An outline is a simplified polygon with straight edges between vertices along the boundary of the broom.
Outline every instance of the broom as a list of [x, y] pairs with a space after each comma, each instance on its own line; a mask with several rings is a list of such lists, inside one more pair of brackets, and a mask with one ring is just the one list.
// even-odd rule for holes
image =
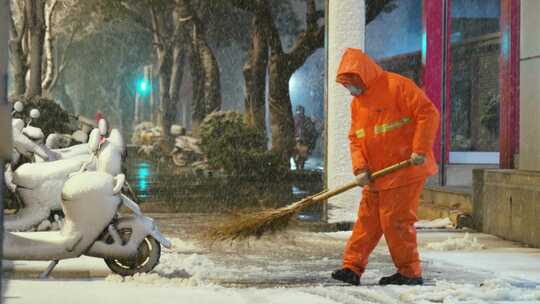
[[[331, 191], [327, 190], [317, 194], [307, 197], [288, 206], [276, 209], [269, 209], [250, 214], [238, 214], [228, 222], [211, 228], [207, 236], [210, 241], [220, 241], [241, 239], [245, 239], [254, 236], [259, 239], [263, 234], [270, 232], [271, 233], [286, 229], [288, 225], [295, 215], [302, 210], [313, 205], [323, 202], [332, 197], [359, 186], [356, 181], [347, 184]], [[403, 168], [408, 167], [412, 165], [411, 160], [406, 160], [373, 173], [370, 177], [371, 181]]]

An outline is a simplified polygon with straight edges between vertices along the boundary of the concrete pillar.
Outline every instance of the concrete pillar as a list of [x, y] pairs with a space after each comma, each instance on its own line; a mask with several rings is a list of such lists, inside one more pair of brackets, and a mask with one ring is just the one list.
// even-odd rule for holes
[[[327, 54], [328, 65], [327, 88], [327, 161], [326, 165], [327, 177], [327, 188], [332, 189], [352, 181], [353, 177], [348, 143], [348, 133], [350, 126], [350, 105], [351, 97], [347, 90], [335, 83], [337, 69], [344, 49], [350, 47], [364, 49], [365, 25], [365, 5], [364, 0], [328, 0], [328, 23]], [[328, 217], [329, 222], [355, 221], [356, 217], [360, 195], [360, 187], [329, 200]]]
[[538, 84], [538, 75], [540, 75], [540, 36], [537, 31], [540, 26], [540, 18], [537, 17], [540, 10], [540, 1], [534, 0], [521, 0], [520, 57], [520, 136], [519, 169], [540, 171], [540, 125], [537, 120], [540, 116], [540, 87]]

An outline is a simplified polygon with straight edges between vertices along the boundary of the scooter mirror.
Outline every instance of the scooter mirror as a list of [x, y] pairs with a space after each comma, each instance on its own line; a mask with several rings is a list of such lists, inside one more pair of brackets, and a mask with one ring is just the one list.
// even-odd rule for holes
[[100, 134], [100, 135], [105, 136], [106, 136], [108, 132], [108, 128], [107, 121], [104, 119], [100, 119], [98, 122], [98, 126]]
[[22, 102], [19, 101], [15, 102], [15, 103], [13, 107], [15, 112], [20, 113], [24, 110], [24, 106]]
[[33, 119], [38, 119], [40, 116], [40, 111], [37, 109], [32, 109], [30, 112], [30, 117]]

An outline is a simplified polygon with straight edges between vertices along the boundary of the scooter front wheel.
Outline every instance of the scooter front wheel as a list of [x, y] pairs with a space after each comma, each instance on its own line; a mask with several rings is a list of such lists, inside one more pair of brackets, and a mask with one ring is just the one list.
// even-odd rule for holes
[[159, 262], [161, 251], [161, 247], [158, 241], [151, 236], [147, 236], [139, 245], [137, 254], [135, 257], [128, 259], [109, 259], [105, 258], [104, 260], [106, 264], [113, 272], [122, 276], [132, 276], [138, 273], [145, 273], [149, 272], [155, 268]]

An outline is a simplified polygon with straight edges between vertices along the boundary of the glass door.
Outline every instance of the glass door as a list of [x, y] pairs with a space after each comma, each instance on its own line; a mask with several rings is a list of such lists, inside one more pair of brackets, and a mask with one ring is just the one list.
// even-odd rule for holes
[[450, 147], [449, 164], [499, 164], [499, 65], [500, 43], [500, 0], [452, 0], [451, 5], [451, 34], [450, 38], [451, 48], [451, 94], [450, 103], [451, 125], [448, 136], [450, 136]]

